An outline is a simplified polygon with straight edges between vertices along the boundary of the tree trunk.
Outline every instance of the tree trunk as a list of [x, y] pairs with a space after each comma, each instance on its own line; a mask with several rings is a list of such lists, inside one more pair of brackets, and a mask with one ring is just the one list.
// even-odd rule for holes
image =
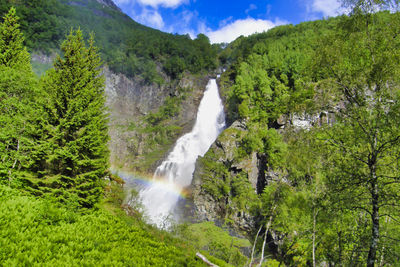
[[313, 267], [316, 267], [316, 258], [315, 253], [316, 245], [315, 247], [316, 233], [316, 220], [318, 211], [316, 211], [315, 205], [313, 208], [313, 225], [312, 242], [312, 253]]
[[205, 263], [209, 266], [214, 267], [219, 267], [219, 266], [214, 264], [208, 260], [205, 256], [198, 252], [197, 251], [196, 256], [199, 258]]
[[378, 189], [376, 173], [374, 168], [372, 168], [372, 180], [371, 184], [372, 186], [371, 190], [372, 204], [372, 212], [371, 216], [372, 220], [372, 232], [370, 245], [367, 262], [367, 267], [374, 267], [374, 266], [376, 259], [376, 254], [378, 245], [379, 237], [379, 204], [378, 206], [379, 200], [379, 193]]
[[260, 267], [262, 264], [264, 259], [264, 255], [266, 242], [267, 235], [270, 227], [272, 223], [273, 215], [276, 208], [276, 204], [272, 209], [271, 211], [271, 215], [270, 216], [267, 224], [266, 225], [264, 240], [263, 242], [262, 253], [259, 265], [257, 266]]
[[259, 234], [262, 228], [262, 224], [259, 229], [255, 238], [255, 239], [252, 249], [251, 258], [250, 260], [249, 267], [252, 265], [253, 260], [254, 256], [255, 248]]
[[[382, 267], [384, 266], [384, 256], [385, 246], [383, 246], [382, 249], [380, 262], [379, 266]], [[390, 218], [386, 217], [385, 223], [388, 224], [386, 223], [390, 222]], [[386, 236], [387, 234], [387, 230], [385, 234]]]

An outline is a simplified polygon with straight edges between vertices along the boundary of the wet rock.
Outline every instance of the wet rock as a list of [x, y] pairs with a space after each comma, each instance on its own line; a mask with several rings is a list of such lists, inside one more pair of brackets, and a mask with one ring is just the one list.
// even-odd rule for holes
[[[257, 153], [252, 153], [244, 157], [238, 157], [237, 151], [243, 137], [247, 130], [244, 123], [236, 121], [221, 134], [204, 157], [197, 160], [192, 182], [191, 187], [192, 196], [195, 218], [200, 221], [206, 221], [223, 222], [227, 219], [231, 222], [231, 226], [239, 231], [251, 232], [255, 225], [255, 220], [254, 216], [250, 214], [250, 203], [244, 208], [238, 207], [238, 203], [231, 200], [235, 193], [231, 185], [234, 179], [244, 179], [243, 183], [248, 184], [249, 194], [256, 195], [257, 191], [258, 179], [262, 176], [259, 172], [258, 164], [259, 160]], [[214, 165], [226, 171], [222, 174], [212, 170], [213, 166], [209, 166], [210, 162]], [[218, 197], [218, 190], [228, 190]], [[241, 176], [244, 172], [246, 176]], [[214, 177], [209, 176], [214, 173]]]
[[[139, 78], [129, 78], [125, 75], [112, 72], [109, 68], [104, 67], [103, 74], [105, 76], [106, 84], [105, 90], [106, 98], [106, 105], [108, 109], [109, 117], [109, 131], [110, 139], [109, 143], [110, 153], [110, 162], [113, 167], [130, 171], [136, 171], [135, 166], [147, 159], [143, 156], [152, 152], [147, 149], [147, 144], [152, 136], [139, 130], [143, 123], [143, 118], [151, 112], [156, 112], [163, 104], [166, 98], [170, 96], [174, 96], [180, 92], [185, 91], [187, 95], [182, 101], [180, 112], [174, 117], [169, 120], [172, 125], [181, 127], [181, 132], [179, 136], [190, 131], [195, 121], [197, 113], [197, 109], [208, 81], [208, 76], [197, 77], [187, 74], [177, 81], [170, 81], [168, 77], [164, 75], [165, 82], [161, 85], [155, 84], [147, 84]], [[152, 172], [156, 166], [162, 159], [162, 154], [157, 161], [157, 158], [149, 170], [140, 170], [145, 171]]]

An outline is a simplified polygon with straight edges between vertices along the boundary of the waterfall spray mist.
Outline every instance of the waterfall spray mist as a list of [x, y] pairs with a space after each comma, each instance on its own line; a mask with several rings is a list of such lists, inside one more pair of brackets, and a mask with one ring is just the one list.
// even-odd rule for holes
[[[210, 79], [203, 97], [200, 103], [195, 124], [191, 132], [186, 134], [178, 139], [173, 149], [165, 161], [164, 160], [156, 170], [154, 176], [155, 182], [149, 187], [140, 192], [140, 199], [144, 207], [144, 210], [150, 221], [160, 227], [166, 227], [166, 219], [170, 216], [174, 216], [173, 210], [179, 199], [179, 193], [185, 187], [190, 185], [195, 167], [195, 163], [198, 156], [203, 156], [218, 136], [225, 126], [225, 119], [222, 102], [219, 94], [217, 84], [215, 79]], [[158, 183], [157, 180], [163, 180]]]

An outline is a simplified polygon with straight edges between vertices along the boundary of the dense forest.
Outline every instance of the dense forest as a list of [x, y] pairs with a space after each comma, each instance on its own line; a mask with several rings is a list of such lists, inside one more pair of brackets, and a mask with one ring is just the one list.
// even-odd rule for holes
[[[219, 216], [229, 224], [240, 228], [238, 214], [245, 213], [256, 219], [255, 227], [249, 230], [255, 243], [253, 251], [257, 258], [265, 259], [272, 266], [273, 262], [293, 266], [318, 265], [361, 266], [376, 266], [397, 265], [400, 259], [399, 232], [399, 161], [400, 133], [398, 125], [399, 117], [399, 28], [400, 18], [398, 13], [382, 12], [375, 13], [364, 3], [355, 7], [351, 16], [343, 16], [326, 20], [277, 27], [265, 33], [237, 39], [222, 53], [225, 59], [233, 63], [221, 79], [222, 92], [225, 98], [228, 112], [228, 119], [237, 126], [228, 128], [219, 138], [219, 145], [236, 142], [238, 146], [228, 153], [234, 154], [233, 159], [221, 161], [223, 154], [217, 145], [200, 160], [204, 194], [219, 204]], [[262, 184], [258, 184], [255, 193], [249, 181], [250, 172], [236, 167], [241, 162], [247, 162], [253, 153], [262, 164]], [[299, 117], [308, 123], [303, 126], [294, 123]]]
[[[238, 262], [246, 263], [246, 259], [238, 249], [249, 245], [247, 240], [232, 237], [225, 231], [212, 224], [197, 224], [177, 226], [173, 233], [162, 231], [144, 223], [143, 214], [137, 209], [124, 204], [126, 193], [123, 188], [123, 180], [109, 172], [107, 118], [104, 109], [104, 78], [100, 73], [102, 64], [93, 36], [86, 41], [81, 30], [71, 30], [60, 46], [61, 55], [56, 56], [53, 67], [39, 78], [33, 72], [28, 51], [24, 44], [24, 38], [15, 7], [5, 13], [0, 28], [0, 159], [0, 199], [1, 203], [0, 224], [0, 263], [7, 265], [99, 265], [172, 266], [205, 266], [195, 255], [199, 249], [209, 248], [202, 252], [209, 259], [224, 267], [231, 258]], [[205, 238], [206, 233], [211, 233], [211, 237]]]
[[188, 35], [177, 35], [169, 34], [140, 25], [122, 13], [115, 7], [103, 5], [95, 1], [76, 0], [72, 1], [62, 0], [38, 0], [32, 1], [28, 0], [18, 1], [0, 0], [0, 13], [4, 14], [13, 4], [17, 6], [17, 14], [20, 18], [21, 29], [26, 37], [26, 45], [30, 51], [49, 53], [58, 48], [65, 36], [71, 28], [80, 28], [87, 38], [90, 32], [95, 35], [101, 57], [113, 71], [131, 76], [141, 76], [146, 83], [164, 83], [164, 78], [160, 74], [161, 70], [174, 80], [184, 71], [195, 73], [213, 69], [218, 65], [217, 54], [220, 49], [219, 45], [211, 45], [207, 36], [200, 33], [194, 41]]
[[[165, 236], [169, 240], [159, 241], [165, 238], [150, 228], [146, 230], [146, 226], [138, 220], [127, 217], [116, 203], [121, 202], [121, 188], [108, 173], [107, 125], [104, 110], [104, 80], [99, 74], [100, 60], [92, 38], [86, 46], [81, 31], [71, 31], [61, 46], [62, 55], [55, 60], [54, 67], [39, 81], [30, 66], [30, 56], [23, 44], [24, 38], [20, 30], [15, 9], [11, 8], [0, 25], [0, 123], [1, 127], [0, 140], [1, 163], [0, 161], [1, 243], [0, 261], [6, 265], [91, 265], [95, 264], [116, 265], [174, 265], [195, 263], [194, 253]], [[104, 197], [104, 188], [108, 183], [109, 195]]]
[[[104, 73], [119, 75], [118, 79], [128, 79], [143, 91], [148, 91], [152, 88], [158, 88], [151, 91], [152, 97], [159, 101], [155, 104], [145, 100], [144, 108], [139, 111], [129, 113], [124, 110], [125, 120], [113, 121], [109, 131], [124, 135], [123, 141], [119, 139], [115, 142], [123, 143], [130, 150], [124, 154], [111, 149], [110, 154], [112, 164], [120, 166], [130, 165], [136, 171], [145, 172], [160, 160], [187, 126], [186, 122], [175, 118], [185, 110], [182, 106], [185, 100], [193, 94], [193, 87], [182, 87], [180, 81], [187, 76], [196, 77], [205, 76], [214, 71], [219, 64], [218, 53], [222, 48], [218, 45], [211, 45], [208, 38], [201, 33], [193, 40], [187, 35], [169, 34], [140, 25], [124, 14], [114, 4], [104, 5], [101, 1], [91, 0], [76, 0], [72, 1], [60, 0], [14, 1], [5, 0], [0, 2], [0, 11], [4, 13], [8, 10], [10, 6], [15, 5], [20, 20], [21, 30], [26, 38], [24, 42], [32, 56], [32, 66], [35, 73], [42, 76], [52, 65], [52, 61], [56, 55], [62, 42], [71, 29], [80, 29], [86, 40], [92, 34], [96, 41]], [[116, 113], [128, 104], [124, 103], [118, 103], [113, 107], [108, 106], [112, 112]], [[128, 98], [123, 93], [120, 98]]]
[[[294, 25], [279, 26], [264, 33], [239, 38], [224, 48], [211, 44], [204, 34], [192, 40], [187, 36], [170, 35], [132, 22], [117, 23], [128, 19], [114, 7], [100, 7], [97, 3], [84, 1], [0, 1], [0, 12], [3, 16], [0, 26], [0, 208], [0, 263], [7, 265], [126, 265], [145, 266], [205, 266], [195, 254], [199, 251], [214, 263], [223, 266], [395, 266], [400, 262], [399, 192], [400, 118], [400, 13], [384, 11], [392, 1], [352, 1], [346, 1], [353, 10], [349, 15]], [[218, 145], [213, 146], [198, 162], [196, 168], [201, 171], [202, 191], [218, 208], [218, 222], [230, 232], [209, 222], [186, 223], [174, 226], [167, 232], [146, 224], [139, 206], [126, 206], [123, 180], [109, 172], [108, 119], [105, 111], [104, 78], [100, 71], [104, 63], [128, 76], [140, 76], [144, 82], [163, 83], [166, 75], [173, 80], [185, 74], [212, 71], [220, 65], [228, 67], [219, 80], [229, 125], [217, 140], [217, 144], [234, 143], [230, 159], [223, 161]], [[58, 53], [50, 69], [39, 77], [33, 71], [30, 52]], [[176, 112], [176, 103], [168, 99], [158, 112], [148, 114], [145, 119], [157, 132], [163, 129], [158, 123]], [[253, 154], [258, 161], [259, 179], [255, 189], [250, 182], [250, 173], [238, 163], [247, 162]], [[251, 218], [252, 228], [243, 228], [237, 217]], [[296, 125], [297, 118], [305, 118], [306, 124]]]

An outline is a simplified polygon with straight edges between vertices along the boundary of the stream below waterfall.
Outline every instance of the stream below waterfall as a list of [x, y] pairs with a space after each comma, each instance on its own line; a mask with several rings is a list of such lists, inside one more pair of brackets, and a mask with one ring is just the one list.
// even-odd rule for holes
[[223, 109], [223, 105], [220, 97], [217, 84], [215, 79], [211, 79], [208, 83], [198, 109], [196, 121], [194, 126], [191, 132], [184, 135], [177, 140], [173, 149], [162, 163], [157, 168], [154, 174], [153, 183], [139, 192], [139, 198], [143, 207], [143, 211], [150, 222], [156, 225], [160, 228], [165, 228], [169, 226], [171, 221], [175, 221], [178, 213], [174, 209], [181, 197], [181, 193], [183, 189], [191, 184], [193, 174], [195, 167], [196, 160], [199, 156], [203, 156], [214, 142], [225, 126], [225, 117]]

